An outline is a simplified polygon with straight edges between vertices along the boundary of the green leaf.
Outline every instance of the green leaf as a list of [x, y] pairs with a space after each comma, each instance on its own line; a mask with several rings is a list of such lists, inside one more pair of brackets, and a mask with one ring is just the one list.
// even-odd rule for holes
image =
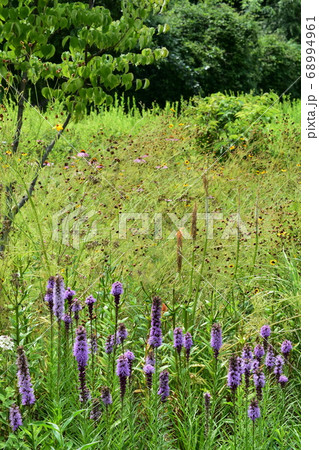
[[55, 47], [51, 44], [47, 44], [40, 47], [40, 51], [45, 59], [50, 59], [55, 53]]

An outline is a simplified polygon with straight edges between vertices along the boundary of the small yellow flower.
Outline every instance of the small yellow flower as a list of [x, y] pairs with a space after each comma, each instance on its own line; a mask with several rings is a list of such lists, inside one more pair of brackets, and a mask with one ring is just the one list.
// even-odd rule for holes
[[187, 184], [182, 185], [185, 187], [186, 187], [189, 185]]
[[277, 264], [277, 260], [273, 259], [272, 261], [271, 259], [269, 263], [274, 266], [275, 265]]
[[254, 156], [250, 154], [247, 156], [251, 158]]
[[29, 153], [24, 153], [26, 152], [20, 154], [23, 156], [27, 156], [28, 154]]
[[169, 124], [169, 128], [173, 128], [174, 125], [173, 124]]
[[235, 265], [232, 264], [228, 265], [228, 268], [233, 268], [234, 266]]
[[187, 160], [185, 160], [185, 164], [189, 164], [189, 161]]
[[286, 172], [288, 170], [285, 169], [281, 169], [282, 172]]
[[301, 164], [299, 163], [298, 162], [297, 167], [301, 167]]
[[254, 295], [255, 294], [259, 293], [259, 289], [257, 287], [254, 291]]
[[179, 123], [179, 126], [184, 126], [186, 124], [182, 123]]
[[231, 146], [230, 149], [231, 150], [235, 149], [235, 146]]
[[8, 155], [11, 155], [13, 153], [9, 150], [8, 149], [5, 153]]
[[177, 112], [172, 108], [170, 108], [170, 111], [175, 112]]
[[77, 204], [79, 205], [76, 205], [76, 209], [77, 208], [81, 207], [81, 204]]
[[53, 127], [51, 128], [57, 130], [55, 131], [59, 131], [63, 130], [63, 126], [61, 124], [57, 124]]

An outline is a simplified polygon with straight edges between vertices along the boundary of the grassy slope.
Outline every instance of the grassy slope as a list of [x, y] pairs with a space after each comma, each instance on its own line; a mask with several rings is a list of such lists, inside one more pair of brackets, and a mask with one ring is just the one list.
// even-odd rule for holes
[[[178, 116], [170, 109], [140, 114], [136, 111], [127, 117], [119, 106], [106, 113], [92, 114], [76, 125], [71, 123], [49, 159], [52, 165], [44, 168], [32, 199], [17, 217], [6, 256], [0, 267], [2, 286], [0, 305], [6, 313], [9, 298], [13, 297], [14, 289], [10, 280], [11, 272], [24, 271], [23, 279], [33, 306], [23, 328], [25, 344], [31, 345], [35, 337], [46, 330], [48, 315], [42, 302], [46, 279], [52, 274], [61, 273], [83, 298], [89, 293], [96, 294], [107, 309], [110, 280], [120, 279], [125, 283], [126, 305], [122, 314], [128, 327], [134, 329], [135, 342], [144, 340], [147, 332], [151, 295], [159, 293], [168, 307], [172, 308], [174, 295], [176, 310], [165, 313], [164, 326], [172, 339], [172, 315], [177, 324], [188, 323], [197, 342], [208, 341], [211, 320], [223, 322], [226, 334], [223, 359], [249, 339], [254, 340], [261, 325], [267, 322], [273, 327], [275, 340], [290, 339], [297, 345], [293, 364], [299, 368], [299, 191], [300, 187], [299, 140], [299, 106], [281, 105], [281, 115], [271, 124], [272, 130], [260, 140], [260, 152], [257, 138], [252, 153], [249, 138], [239, 141], [230, 159], [218, 161], [213, 156], [200, 152], [195, 139], [195, 126], [187, 116]], [[63, 120], [58, 110], [46, 112], [50, 125], [35, 110], [27, 109], [19, 155], [11, 156], [10, 149], [14, 111], [10, 108], [3, 112], [0, 149], [1, 153], [1, 184], [5, 185], [15, 178], [18, 199], [32, 178], [36, 157], [56, 132], [51, 127]], [[224, 217], [214, 223], [214, 239], [208, 240], [205, 258], [205, 221], [199, 221], [196, 243], [183, 239], [183, 265], [181, 275], [177, 275], [175, 229], [169, 214], [174, 213], [179, 219], [191, 212], [196, 202], [199, 213], [212, 212], [221, 213]], [[118, 233], [119, 213], [149, 213], [150, 229], [143, 236], [133, 232], [141, 222], [129, 222], [126, 239], [120, 239]], [[224, 234], [232, 214], [239, 212], [249, 235], [238, 240], [235, 235], [226, 240]], [[59, 211], [68, 216], [68, 233], [60, 224], [54, 235], [52, 217]], [[294, 434], [288, 438], [284, 427], [279, 426], [283, 448], [298, 448]], [[202, 389], [209, 388], [209, 369], [205, 376], [194, 364], [193, 373]], [[162, 213], [163, 239], [154, 239], [154, 214]], [[104, 167], [98, 169], [76, 154], [83, 148]], [[209, 358], [197, 345], [194, 358], [199, 366]], [[288, 409], [283, 423], [291, 423], [298, 409], [294, 399], [292, 410]], [[290, 391], [291, 399], [298, 397], [298, 369]], [[187, 440], [187, 427], [180, 430], [177, 422], [174, 436]], [[109, 334], [111, 321], [109, 317], [100, 327], [101, 335]], [[208, 182], [208, 200], [201, 179], [205, 171]], [[168, 350], [164, 349], [163, 361], [172, 364]], [[7, 332], [8, 322], [1, 316], [3, 332]], [[256, 253], [256, 226], [259, 232], [258, 247]], [[5, 196], [2, 189], [1, 204], [4, 211]], [[190, 233], [191, 218], [184, 225]], [[144, 155], [145, 163], [133, 162]], [[76, 238], [77, 223], [81, 240]], [[260, 434], [260, 444], [266, 439]], [[237, 229], [234, 222], [230, 229]], [[173, 231], [173, 239], [167, 239]]]

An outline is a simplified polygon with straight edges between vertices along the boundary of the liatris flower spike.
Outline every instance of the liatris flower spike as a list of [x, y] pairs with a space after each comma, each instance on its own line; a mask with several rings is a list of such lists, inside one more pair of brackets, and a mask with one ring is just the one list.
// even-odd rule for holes
[[161, 315], [162, 303], [161, 298], [157, 296], [153, 298], [152, 308], [151, 315], [152, 313], [150, 336], [148, 342], [149, 345], [154, 348], [160, 347], [162, 344]]
[[118, 327], [117, 334], [117, 342], [118, 344], [122, 344], [127, 337], [128, 337], [128, 333], [126, 328], [124, 324], [122, 323], [120, 323]]
[[237, 356], [233, 355], [230, 359], [229, 363], [228, 380], [228, 385], [232, 390], [234, 393], [238, 387], [241, 383], [241, 365], [239, 360]]
[[182, 329], [178, 327], [174, 329], [174, 347], [176, 350], [178, 354], [180, 354], [183, 347], [184, 341], [183, 333]]
[[73, 297], [75, 296], [76, 292], [69, 287], [65, 290], [64, 297], [65, 299], [68, 303], [69, 309], [71, 308], [72, 304]]
[[68, 333], [70, 328], [70, 324], [72, 323], [72, 319], [70, 315], [66, 314], [64, 314], [62, 318], [63, 322], [64, 320], [66, 333]]
[[245, 389], [246, 395], [248, 392], [249, 385], [251, 370], [251, 364], [252, 364], [251, 360], [246, 358], [247, 359], [242, 359], [242, 373], [244, 374], [245, 382]]
[[88, 354], [89, 356], [88, 346], [85, 327], [81, 326], [76, 330], [76, 337], [74, 345], [74, 349], [73, 352], [78, 364], [79, 377], [80, 385], [80, 401], [85, 402], [90, 399], [90, 393], [86, 385], [86, 368], [88, 361]]
[[257, 397], [258, 400], [262, 400], [262, 389], [264, 388], [265, 384], [265, 376], [263, 372], [260, 369], [256, 371], [253, 376], [255, 387], [256, 387]]
[[242, 359], [244, 360], [249, 359], [247, 360], [251, 360], [253, 359], [253, 355], [251, 347], [249, 344], [245, 344], [243, 348], [242, 355]]
[[288, 381], [288, 377], [286, 377], [286, 376], [282, 374], [279, 378], [278, 381], [282, 388], [286, 386], [284, 385], [286, 385]]
[[169, 396], [170, 391], [169, 384], [169, 375], [168, 371], [165, 370], [161, 372], [159, 378], [159, 386], [158, 395], [161, 395], [161, 401], [164, 402], [166, 401], [168, 396]]
[[248, 409], [248, 417], [254, 422], [258, 417], [259, 419], [261, 415], [260, 413], [260, 409], [257, 400], [253, 400], [250, 405]]
[[117, 362], [117, 366], [116, 373], [119, 378], [120, 384], [121, 399], [123, 403], [123, 401], [126, 389], [126, 385], [127, 379], [130, 375], [129, 363], [127, 359], [124, 355], [122, 355], [118, 358]]
[[264, 356], [265, 352], [263, 346], [259, 344], [257, 344], [254, 349], [254, 353], [257, 360], [260, 362], [262, 357]]
[[46, 289], [46, 293], [44, 299], [48, 304], [50, 310], [52, 311], [53, 309], [53, 290], [55, 282], [55, 277], [53, 276], [51, 276], [48, 281]]
[[146, 357], [145, 362], [146, 360], [146, 364], [149, 364], [153, 366], [154, 368], [155, 366], [155, 356], [153, 351], [151, 349]]
[[261, 327], [260, 334], [263, 339], [263, 343], [265, 351], [267, 350], [268, 344], [268, 339], [271, 333], [271, 329], [269, 325], [265, 325]]
[[273, 347], [272, 346], [268, 346], [268, 349], [265, 360], [265, 365], [268, 369], [270, 371], [273, 366], [274, 368], [275, 363], [275, 359]]
[[101, 418], [102, 413], [100, 405], [100, 400], [98, 399], [94, 399], [92, 403], [92, 409], [90, 413], [90, 419], [96, 422]]
[[217, 360], [219, 353], [219, 352], [222, 346], [222, 330], [220, 324], [216, 323], [212, 325], [211, 336], [211, 346], [214, 350], [214, 355]]
[[23, 425], [22, 418], [20, 410], [18, 406], [14, 404], [10, 408], [10, 412], [9, 416], [10, 420], [10, 425], [14, 433], [19, 427], [20, 427]]
[[207, 392], [202, 395], [204, 395], [205, 409], [205, 432], [206, 436], [207, 436], [209, 429], [209, 424], [210, 410], [211, 396], [209, 392]]
[[191, 332], [186, 332], [184, 336], [184, 342], [185, 352], [186, 360], [188, 361], [189, 359], [191, 347], [193, 346], [193, 342], [192, 337], [190, 333]]
[[19, 391], [21, 395], [21, 401], [22, 405], [27, 406], [34, 404], [36, 400], [35, 398], [28, 365], [28, 361], [25, 354], [22, 346], [17, 348], [18, 355], [17, 362], [18, 371], [17, 372]]
[[111, 354], [113, 351], [115, 341], [114, 336], [115, 335], [109, 335], [106, 340], [105, 351], [107, 354]]
[[63, 276], [57, 275], [59, 276], [55, 277], [55, 282], [53, 290], [53, 312], [58, 319], [61, 320], [63, 316], [64, 312], [64, 298], [65, 292], [64, 281], [62, 277]]
[[121, 283], [117, 281], [118, 282], [116, 282], [112, 284], [111, 293], [114, 297], [114, 301], [116, 306], [118, 307], [120, 302], [120, 297], [123, 293], [124, 292], [123, 288], [122, 283]]
[[132, 364], [135, 358], [135, 356], [133, 352], [129, 351], [128, 351], [124, 353], [124, 356], [127, 358], [129, 365], [130, 376], [129, 374], [130, 378], [132, 374]]
[[283, 371], [283, 366], [285, 362], [283, 357], [280, 355], [279, 355], [275, 358], [274, 373], [276, 376], [277, 380], [279, 380], [279, 378]]
[[88, 306], [90, 320], [94, 319], [93, 318], [93, 306], [96, 301], [96, 300], [91, 294], [90, 296], [86, 298], [85, 302]]
[[145, 372], [146, 379], [146, 383], [148, 388], [151, 389], [152, 387], [152, 378], [155, 371], [155, 370], [154, 366], [150, 364], [146, 364], [143, 368], [144, 374]]
[[78, 323], [79, 317], [79, 311], [83, 310], [82, 309], [82, 306], [80, 300], [76, 298], [75, 297], [72, 303], [71, 310], [73, 313], [74, 311], [74, 318], [76, 322], [77, 323]]
[[282, 344], [281, 347], [281, 351], [285, 358], [287, 358], [292, 349], [292, 345], [290, 341], [289, 340], [285, 340]]
[[97, 336], [94, 332], [91, 337], [90, 346], [90, 347], [92, 354], [96, 354], [98, 350]]
[[112, 404], [112, 398], [109, 387], [102, 387], [101, 392], [101, 398], [105, 406]]

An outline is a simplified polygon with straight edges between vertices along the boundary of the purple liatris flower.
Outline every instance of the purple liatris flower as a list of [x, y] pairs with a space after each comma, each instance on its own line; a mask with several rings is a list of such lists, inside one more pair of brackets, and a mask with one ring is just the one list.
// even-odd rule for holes
[[24, 348], [20, 345], [17, 349], [18, 356], [17, 361], [17, 365], [18, 369], [17, 373], [18, 381], [19, 391], [21, 395], [21, 401], [22, 405], [27, 406], [34, 404], [36, 400], [34, 394], [33, 386], [32, 386], [27, 357], [24, 352]]
[[190, 333], [191, 332], [186, 332], [184, 336], [184, 343], [186, 359], [188, 361], [189, 359], [191, 347], [193, 346], [193, 342], [192, 337]]
[[96, 300], [91, 294], [90, 296], [86, 298], [85, 302], [88, 306], [90, 320], [93, 320], [93, 306], [96, 301]]
[[135, 358], [135, 356], [133, 352], [129, 351], [128, 351], [124, 353], [124, 355], [127, 359], [129, 363], [130, 377], [132, 374], [132, 364]]
[[253, 421], [254, 421], [261, 416], [260, 411], [259, 405], [257, 400], [253, 400], [250, 404], [250, 405], [248, 409], [248, 417]]
[[59, 320], [61, 320], [63, 316], [64, 312], [64, 296], [65, 290], [63, 277], [59, 275], [55, 278], [55, 282], [53, 290], [53, 312]]
[[292, 345], [290, 341], [289, 340], [285, 340], [282, 344], [281, 347], [281, 351], [285, 358], [288, 356], [292, 349]]
[[117, 343], [119, 344], [123, 343], [126, 338], [128, 337], [128, 333], [126, 328], [124, 324], [122, 323], [120, 323], [117, 330]]
[[149, 345], [154, 348], [160, 347], [162, 344], [161, 315], [162, 303], [161, 298], [157, 296], [153, 298], [152, 308], [151, 315], [152, 313], [151, 321], [151, 325], [150, 336], [148, 342]]
[[260, 369], [256, 371], [253, 376], [255, 387], [256, 387], [257, 397], [258, 400], [262, 400], [262, 390], [265, 385], [265, 376], [263, 372]]
[[69, 286], [65, 291], [64, 295], [64, 299], [67, 300], [69, 308], [70, 309], [71, 307], [73, 298], [75, 295], [76, 294], [74, 290], [72, 290]]
[[270, 371], [273, 366], [274, 368], [275, 362], [275, 358], [273, 348], [272, 346], [268, 346], [268, 349], [265, 360], [265, 365], [268, 369]]
[[14, 433], [20, 426], [22, 426], [23, 425], [21, 413], [19, 408], [17, 405], [13, 404], [10, 408], [9, 419], [10, 417], [10, 425]]
[[117, 308], [118, 307], [120, 302], [120, 297], [123, 293], [124, 292], [123, 288], [122, 283], [121, 283], [117, 281], [118, 282], [116, 282], [112, 284], [111, 293], [114, 297], [114, 301]]
[[106, 340], [105, 351], [107, 354], [111, 354], [113, 351], [115, 341], [114, 336], [115, 335], [109, 335]]
[[75, 319], [77, 323], [79, 319], [79, 311], [82, 310], [82, 306], [80, 300], [76, 298], [75, 297], [72, 303], [71, 310], [73, 313], [74, 311], [74, 319]]
[[214, 355], [216, 359], [217, 359], [220, 350], [222, 346], [222, 330], [220, 324], [216, 323], [212, 325], [211, 336], [211, 346], [214, 350]]
[[80, 366], [84, 367], [87, 365], [89, 353], [87, 339], [85, 327], [81, 326], [76, 330], [76, 338], [74, 344], [73, 353], [77, 361], [79, 367]]
[[258, 344], [257, 344], [254, 349], [254, 353], [257, 360], [260, 362], [262, 357], [264, 356], [265, 352], [265, 351], [262, 345]]
[[178, 327], [174, 329], [174, 347], [178, 353], [179, 354], [180, 354], [184, 343], [184, 338], [182, 329]]
[[47, 301], [50, 310], [52, 311], [53, 309], [53, 290], [55, 282], [55, 277], [51, 276], [48, 281], [46, 289], [46, 293], [44, 299], [46, 303]]
[[251, 372], [254, 373], [258, 370], [260, 366], [260, 362], [256, 359], [253, 359], [251, 362]]
[[228, 379], [227, 377], [228, 382], [228, 386], [232, 389], [233, 392], [235, 392], [241, 382], [241, 365], [239, 360], [237, 356], [233, 355], [230, 359], [229, 364]]
[[102, 413], [100, 405], [100, 400], [98, 399], [94, 399], [92, 403], [92, 409], [90, 413], [90, 419], [96, 422], [101, 418]]
[[121, 399], [123, 403], [123, 401], [126, 389], [126, 385], [127, 379], [130, 375], [129, 363], [127, 359], [124, 355], [122, 355], [118, 358], [117, 362], [117, 366], [116, 373], [119, 378], [120, 384]]
[[102, 387], [101, 392], [101, 398], [105, 406], [112, 404], [112, 398], [109, 387]]
[[86, 366], [88, 361], [88, 357], [89, 353], [86, 332], [85, 327], [81, 326], [76, 330], [76, 337], [74, 345], [73, 353], [77, 361], [78, 367], [80, 386], [80, 401], [85, 402], [90, 399], [90, 393], [86, 385]]
[[243, 348], [242, 355], [242, 359], [244, 360], [248, 359], [249, 360], [253, 359], [253, 355], [251, 347], [249, 344], [245, 344]]
[[260, 334], [263, 339], [263, 345], [266, 352], [268, 345], [268, 339], [271, 333], [271, 329], [269, 325], [265, 325], [261, 327]]
[[159, 376], [159, 386], [158, 395], [161, 395], [161, 401], [164, 402], [166, 401], [168, 396], [169, 396], [170, 391], [169, 384], [169, 375], [168, 371], [165, 370], [161, 372]]
[[278, 381], [280, 384], [282, 388], [286, 386], [284, 385], [286, 385], [288, 381], [288, 377], [286, 377], [286, 376], [282, 374], [279, 378]]
[[242, 371], [244, 375], [245, 381], [245, 390], [246, 394], [248, 393], [249, 383], [251, 371], [251, 365], [252, 363], [250, 359], [242, 359]]
[[279, 378], [283, 371], [283, 366], [285, 362], [283, 357], [280, 355], [279, 355], [275, 358], [274, 373], [276, 376], [277, 380], [279, 380]]
[[145, 372], [146, 379], [146, 383], [148, 388], [151, 389], [152, 387], [152, 381], [153, 375], [155, 371], [155, 370], [154, 366], [150, 364], [146, 364], [143, 368], [144, 374]]
[[68, 333], [70, 328], [70, 324], [72, 323], [72, 319], [70, 315], [66, 314], [64, 314], [62, 318], [63, 322], [64, 320], [66, 333]]

